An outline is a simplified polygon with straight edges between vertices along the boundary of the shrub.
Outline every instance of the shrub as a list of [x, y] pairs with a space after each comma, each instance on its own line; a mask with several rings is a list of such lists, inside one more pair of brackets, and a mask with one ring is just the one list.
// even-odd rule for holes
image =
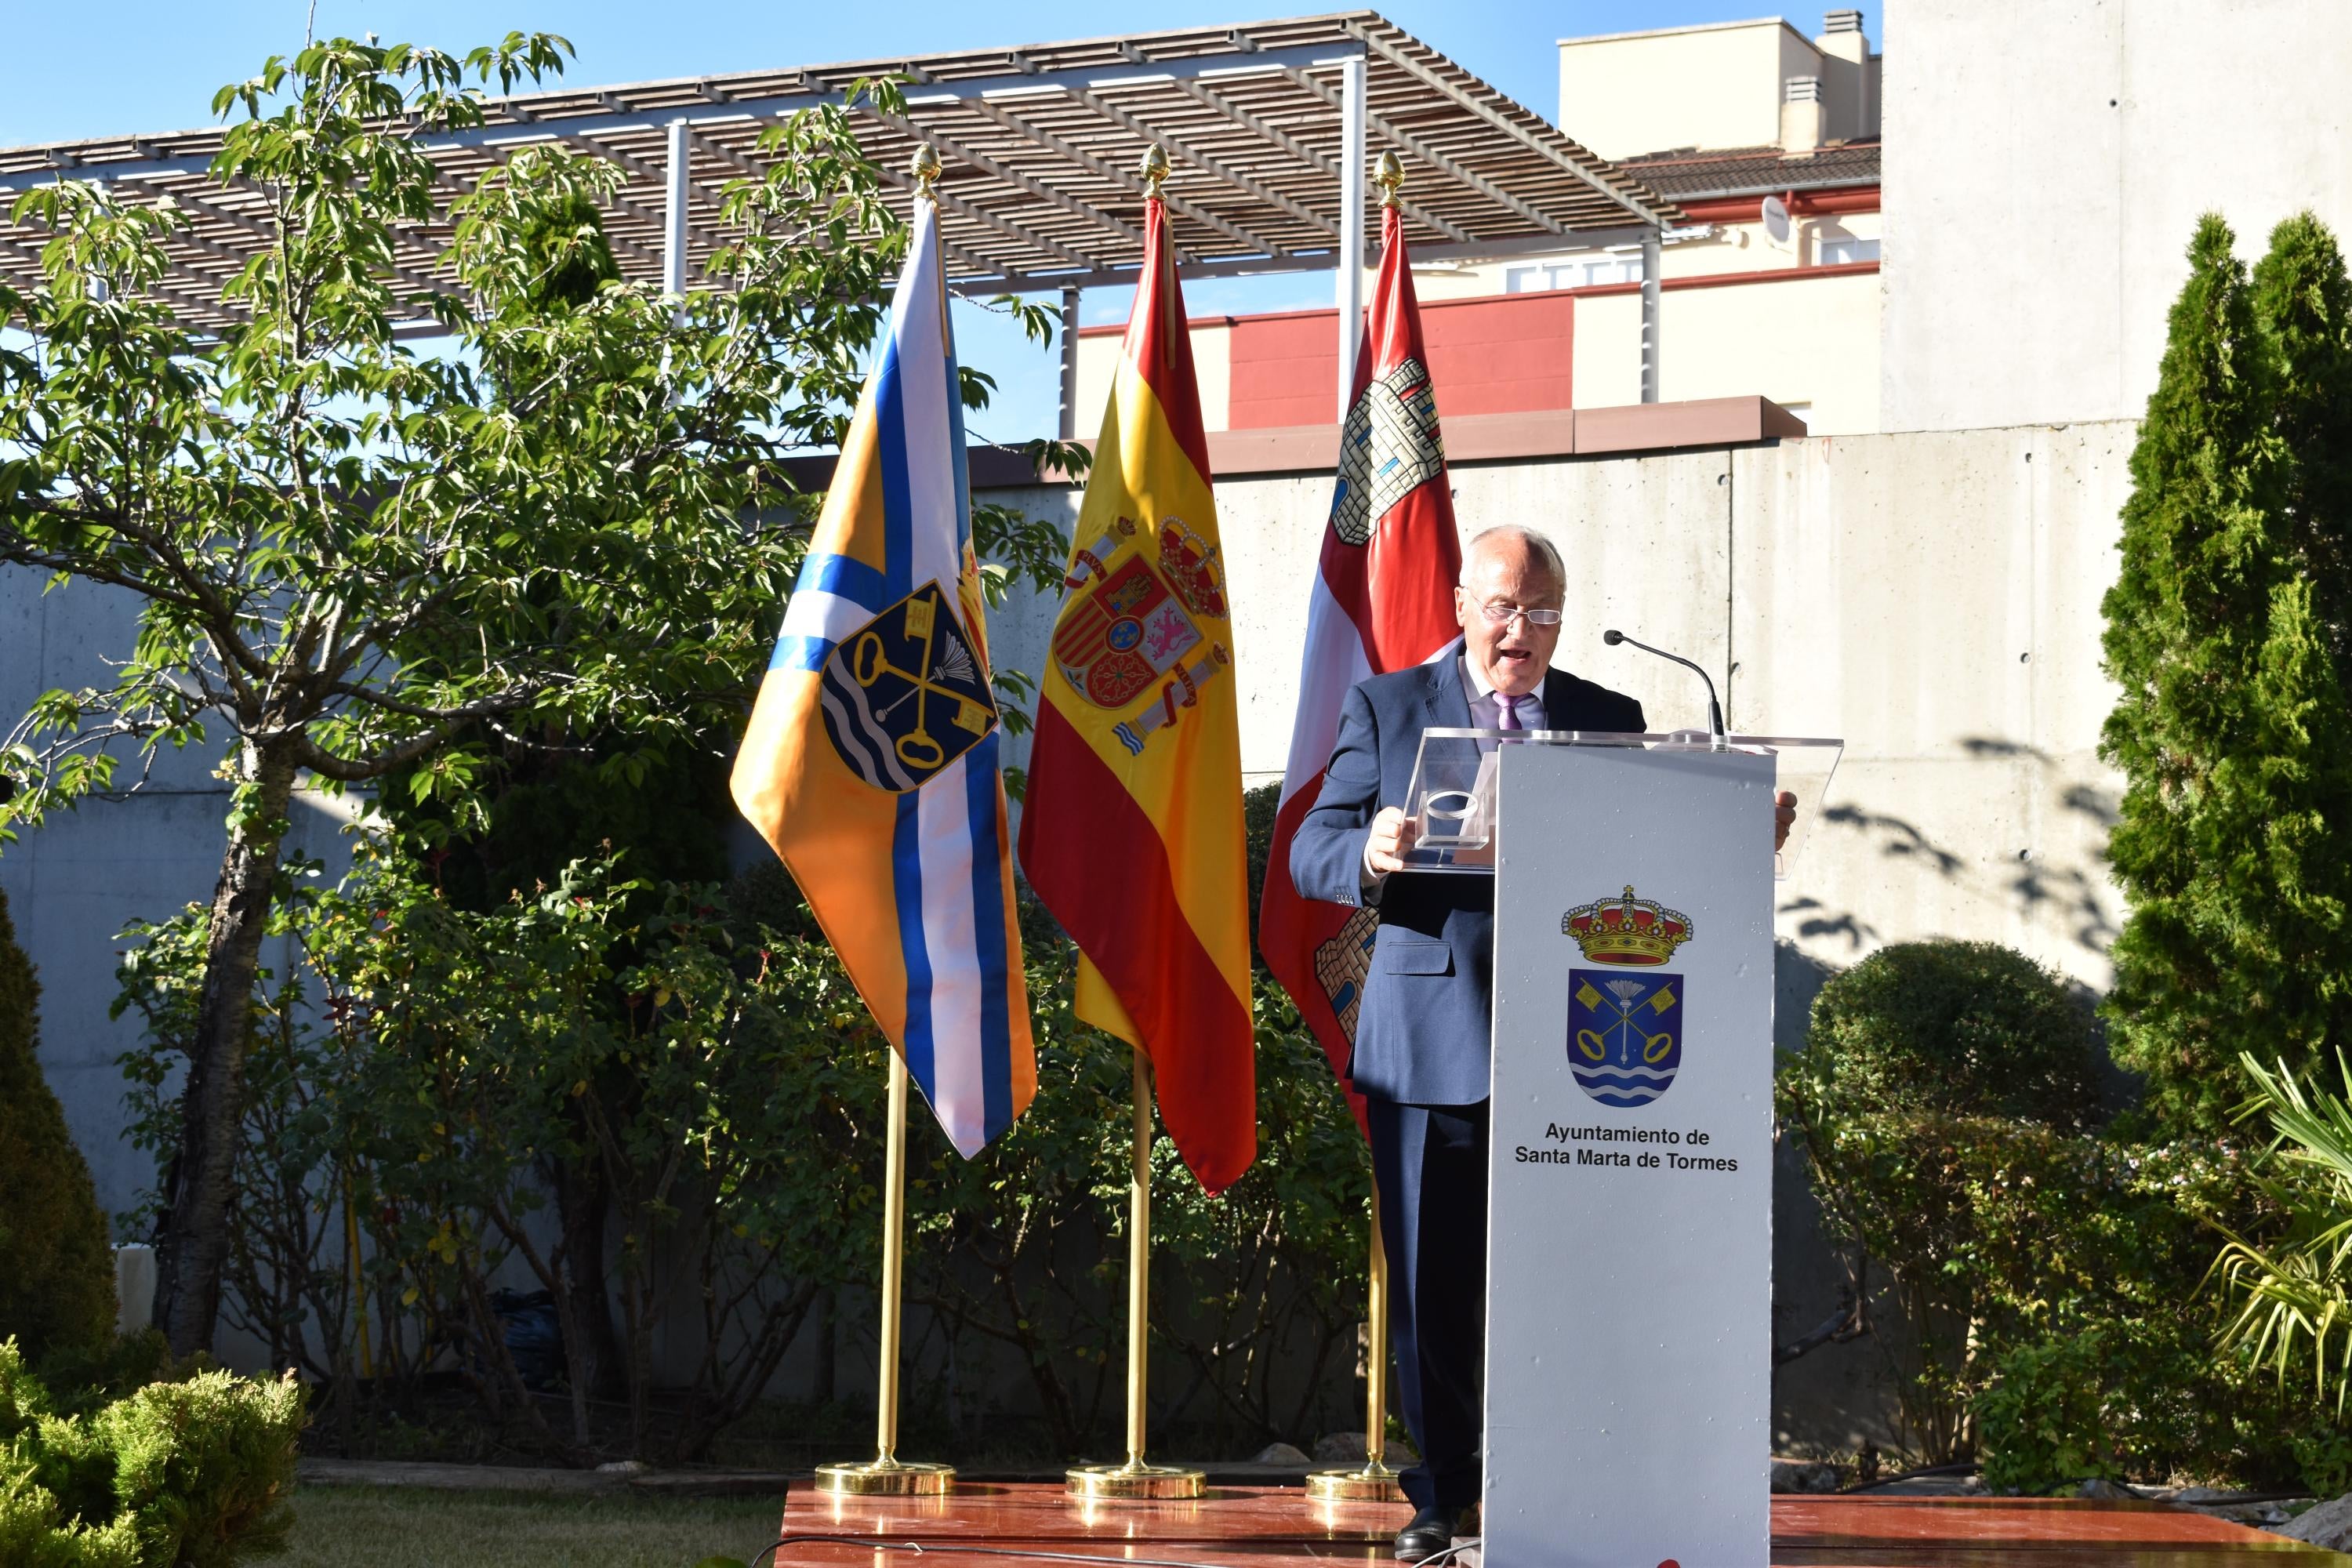
[[2262, 1488], [2294, 1488], [2330, 1497], [2345, 1490], [2347, 1447], [2344, 1434], [2294, 1405], [2257, 1368], [2213, 1354], [2211, 1313], [2200, 1303], [2183, 1300], [2166, 1311], [2110, 1302], [2111, 1317], [2072, 1311], [2064, 1327], [1999, 1345], [1990, 1352], [1991, 1376], [1973, 1398], [1981, 1474], [1992, 1489], [2045, 1496], [2070, 1493], [2084, 1479], [2191, 1480]]
[[37, 1058], [38, 985], [34, 970], [16, 942], [5, 896], [0, 894], [0, 1335], [14, 1336], [35, 1359], [53, 1352], [97, 1350], [112, 1337], [116, 1313], [113, 1267], [108, 1232], [86, 1164], [69, 1135], [61, 1106], [45, 1080]]
[[2100, 1328], [2084, 1333], [2033, 1341], [2013, 1348], [2000, 1358], [1996, 1377], [1973, 1401], [1982, 1444], [1980, 1475], [1987, 1487], [1998, 1492], [2054, 1493], [2087, 1479], [2125, 1479], [2109, 1391], [2115, 1381], [2109, 1365], [2111, 1335]]
[[288, 1502], [306, 1397], [295, 1380], [257, 1381], [211, 1370], [142, 1387], [86, 1416], [55, 1415], [47, 1391], [27, 1373], [16, 1343], [0, 1340], [0, 1552], [8, 1568], [222, 1568], [238, 1559], [280, 1550], [291, 1521]]
[[1967, 1261], [1979, 1237], [1969, 1185], [1984, 1152], [2003, 1149], [2012, 1128], [2076, 1129], [2095, 1106], [2095, 1025], [2056, 976], [2015, 952], [1985, 942], [1933, 942], [1889, 946], [1827, 983], [1815, 999], [1805, 1050], [1784, 1056], [1775, 1084], [1779, 1112], [1804, 1152], [1831, 1234], [1847, 1247], [1855, 1291], [1866, 1295], [1873, 1265], [1889, 1276], [1914, 1347], [1896, 1385], [1906, 1421], [1923, 1457], [1938, 1463], [1962, 1456], [1969, 1445], [1969, 1399], [1978, 1383], [1982, 1283]]
[[[885, 1044], [787, 878], [768, 867], [727, 888], [641, 884], [596, 858], [488, 910], [455, 905], [422, 863], [385, 847], [338, 890], [282, 905], [300, 976], [266, 979], [258, 994], [247, 1130], [235, 1185], [226, 1311], [344, 1397], [357, 1398], [358, 1306], [341, 1249], [345, 1213], [359, 1229], [377, 1390], [396, 1399], [436, 1371], [465, 1378], [508, 1437], [575, 1462], [610, 1451], [590, 1417], [581, 1300], [617, 1302], [632, 1453], [688, 1458], [750, 1407], [826, 1291], [869, 1291], [877, 1272]], [[918, 1340], [906, 1404], [910, 1418], [969, 1408], [994, 1346], [1031, 1384], [1054, 1452], [1083, 1453], [1116, 1422], [1123, 1312], [1129, 1057], [1071, 1013], [1074, 950], [1040, 910], [1023, 911], [1040, 1084], [1032, 1111], [978, 1160], [959, 1159], [919, 1102], [909, 1118], [907, 1294], [945, 1340], [928, 1382]], [[1261, 1158], [1223, 1197], [1208, 1199], [1160, 1142], [1154, 1279], [1158, 1420], [1232, 1441], [1307, 1440], [1344, 1418], [1364, 1277], [1365, 1148], [1318, 1047], [1270, 980], [1257, 984]], [[200, 914], [146, 930], [123, 965], [124, 1002], [147, 1016], [150, 1046], [128, 1058], [143, 1139], [168, 1148], [173, 1104], [163, 1094], [201, 963]], [[550, 1293], [563, 1321], [563, 1398], [536, 1398], [503, 1344], [491, 1291], [520, 1273]], [[577, 1250], [549, 1220], [568, 1179], [601, 1186], [616, 1222], [611, 1257]], [[656, 1390], [655, 1348], [663, 1332], [697, 1353]]]
[[93, 1448], [112, 1459], [114, 1499], [133, 1521], [148, 1560], [182, 1568], [220, 1568], [239, 1557], [280, 1550], [292, 1522], [287, 1499], [292, 1486], [306, 1396], [291, 1374], [266, 1382], [208, 1371], [182, 1383], [154, 1383], [101, 1410], [87, 1423]]
[[2086, 1123], [2095, 1107], [2097, 1037], [2091, 1015], [2055, 974], [2013, 950], [1991, 942], [1938, 941], [1899, 944], [1882, 949], [1824, 984], [1814, 1002], [1805, 1056], [1822, 1091], [1855, 1112], [2000, 1117], [2070, 1130]]
[[[1896, 1390], [1920, 1447], [1940, 1439], [1945, 1458], [1977, 1457], [1995, 1488], [2049, 1493], [2096, 1476], [2273, 1485], [2326, 1480], [2336, 1441], [2328, 1422], [2287, 1398], [2250, 1356], [2215, 1352], [2221, 1303], [2201, 1289], [2222, 1226], [2274, 1228], [2278, 1209], [2252, 1152], [2198, 1139], [2148, 1145], [2000, 1118], [1900, 1113], [1813, 1123], [1807, 1144], [1834, 1229], [1885, 1272], [1916, 1351], [1901, 1368]], [[1796, 1076], [1783, 1067], [1784, 1102]], [[1824, 1165], [1842, 1184], [1827, 1193]]]

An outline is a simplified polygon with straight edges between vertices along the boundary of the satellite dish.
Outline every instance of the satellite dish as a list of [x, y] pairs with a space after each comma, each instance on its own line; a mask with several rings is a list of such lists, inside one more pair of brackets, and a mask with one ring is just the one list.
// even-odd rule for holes
[[1760, 220], [1769, 239], [1776, 244], [1784, 245], [1789, 242], [1791, 232], [1790, 216], [1787, 204], [1780, 197], [1769, 195], [1762, 200], [1760, 210]]

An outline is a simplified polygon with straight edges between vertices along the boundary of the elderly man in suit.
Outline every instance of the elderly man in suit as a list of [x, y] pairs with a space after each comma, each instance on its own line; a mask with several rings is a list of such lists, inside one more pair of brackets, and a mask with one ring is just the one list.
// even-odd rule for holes
[[[1494, 889], [1491, 878], [1411, 872], [1401, 858], [1413, 845], [1414, 825], [1402, 808], [1423, 730], [1435, 727], [1642, 732], [1644, 713], [1635, 700], [1551, 667], [1568, 579], [1559, 552], [1538, 531], [1501, 525], [1471, 539], [1454, 596], [1463, 638], [1428, 664], [1365, 679], [1349, 692], [1320, 795], [1297, 831], [1289, 857], [1294, 882], [1302, 896], [1350, 905], [1377, 903], [1380, 922], [1358, 1021], [1349, 1075], [1368, 1103], [1370, 1145], [1391, 1284], [1391, 1321], [1400, 1405], [1422, 1457], [1402, 1479], [1417, 1513], [1395, 1541], [1397, 1557], [1413, 1561], [1444, 1550], [1480, 1495]], [[1780, 797], [1781, 831], [1794, 814]]]

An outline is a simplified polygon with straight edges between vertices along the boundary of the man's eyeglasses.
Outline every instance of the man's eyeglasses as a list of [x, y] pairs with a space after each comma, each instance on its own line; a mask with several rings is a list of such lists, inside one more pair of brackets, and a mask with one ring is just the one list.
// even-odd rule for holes
[[1494, 626], [1507, 626], [1516, 619], [1523, 617], [1532, 626], [1549, 627], [1559, 626], [1563, 617], [1561, 611], [1550, 609], [1527, 609], [1506, 602], [1481, 603], [1478, 607], [1486, 621]]

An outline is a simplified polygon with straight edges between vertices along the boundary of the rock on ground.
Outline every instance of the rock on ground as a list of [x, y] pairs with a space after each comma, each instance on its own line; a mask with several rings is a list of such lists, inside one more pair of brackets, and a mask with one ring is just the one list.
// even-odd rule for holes
[[2274, 1528], [2274, 1533], [2335, 1552], [2352, 1552], [2352, 1493], [2315, 1506], [2294, 1519]]
[[1771, 1461], [1770, 1490], [1776, 1493], [1825, 1493], [1836, 1491], [1842, 1482], [1837, 1467], [1828, 1463], [1774, 1458]]

